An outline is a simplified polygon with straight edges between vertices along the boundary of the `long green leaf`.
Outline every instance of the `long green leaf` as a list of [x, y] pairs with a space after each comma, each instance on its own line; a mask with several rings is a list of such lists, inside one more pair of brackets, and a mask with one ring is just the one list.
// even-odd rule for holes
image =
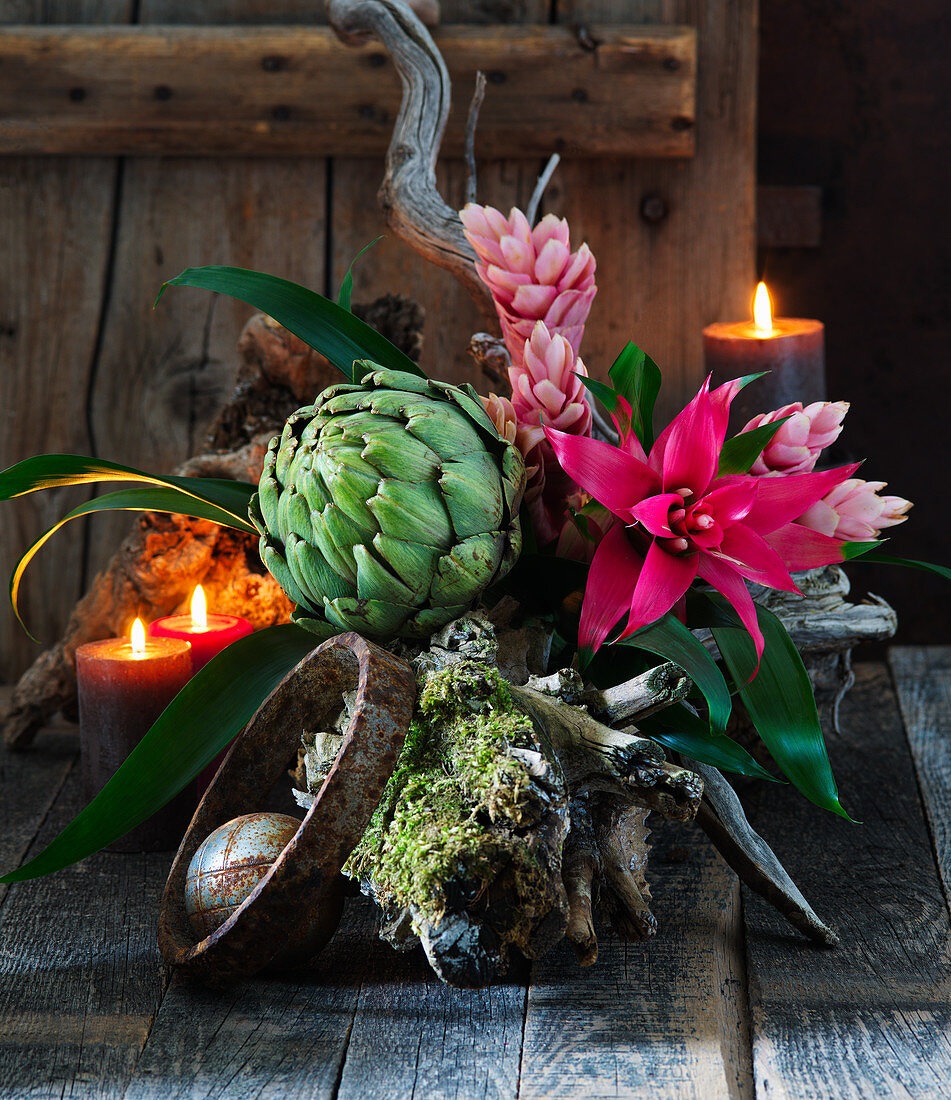
[[233, 643], [197, 673], [174, 699], [105, 786], [67, 827], [35, 859], [0, 879], [3, 884], [51, 874], [101, 850], [153, 815], [195, 778], [244, 727], [265, 698], [315, 645], [314, 636], [295, 625], [271, 627]]
[[642, 734], [664, 746], [691, 758], [727, 771], [776, 782], [776, 778], [764, 768], [739, 744], [723, 734], [714, 733], [702, 719], [682, 704], [675, 704], [636, 722], [637, 728]]
[[739, 434], [724, 443], [721, 451], [717, 476], [747, 473], [753, 464], [781, 427], [790, 417], [788, 416]]
[[23, 576], [31, 561], [46, 542], [69, 521], [99, 512], [116, 510], [179, 513], [207, 520], [251, 534], [258, 534], [249, 521], [239, 521], [229, 512], [192, 494], [187, 494], [172, 486], [148, 486], [122, 490], [97, 497], [72, 510], [45, 532], [26, 550], [17, 563], [10, 579], [10, 600], [16, 618], [32, 637], [19, 612], [18, 597]]
[[[731, 675], [739, 687], [739, 694], [758, 733], [781, 769], [804, 796], [817, 805], [852, 820], [841, 804], [828, 757], [811, 684], [800, 655], [781, 621], [764, 607], [756, 606], [758, 621], [765, 640], [765, 648], [756, 677], [748, 680], [756, 665], [755, 649], [749, 633], [742, 625], [729, 627], [714, 626], [711, 631]], [[709, 595], [709, 599], [734, 619], [731, 606], [718, 595]]]
[[234, 267], [208, 266], [188, 269], [162, 286], [156, 305], [168, 286], [190, 286], [227, 294], [262, 310], [327, 358], [349, 379], [354, 379], [353, 363], [367, 358], [383, 367], [425, 377], [420, 368], [399, 349], [370, 326], [336, 303], [293, 282], [263, 273]]
[[382, 238], [382, 234], [363, 247], [356, 255], [351, 262], [343, 281], [338, 295], [337, 304], [349, 312], [351, 311], [351, 302], [353, 286], [353, 268], [356, 261], [362, 257], [366, 252], [377, 244]]
[[629, 402], [632, 408], [632, 428], [646, 451], [649, 452], [654, 442], [653, 423], [654, 408], [661, 384], [661, 371], [651, 357], [629, 340], [610, 369], [609, 374], [615, 390]]
[[[918, 560], [870, 552], [863, 554], [854, 552], [846, 553], [847, 560], [854, 560], [860, 557], [863, 562], [869, 564], [884, 564], [901, 566], [929, 572], [951, 582], [951, 569], [945, 566]], [[881, 543], [868, 544], [858, 543], [848, 543], [846, 547], [861, 547], [867, 545], [872, 549]]]
[[682, 668], [703, 694], [709, 707], [710, 728], [714, 733], [723, 734], [732, 709], [732, 700], [724, 677], [713, 658], [699, 640], [673, 614], [669, 613], [655, 623], [639, 630], [621, 644], [643, 649], [668, 660]]
[[212, 503], [230, 513], [235, 520], [247, 525], [248, 504], [256, 489], [256, 485], [234, 480], [155, 475], [134, 468], [102, 459], [70, 454], [45, 454], [26, 459], [0, 472], [0, 500], [7, 500], [46, 489], [83, 484], [117, 481], [124, 481], [174, 487], [192, 498]]

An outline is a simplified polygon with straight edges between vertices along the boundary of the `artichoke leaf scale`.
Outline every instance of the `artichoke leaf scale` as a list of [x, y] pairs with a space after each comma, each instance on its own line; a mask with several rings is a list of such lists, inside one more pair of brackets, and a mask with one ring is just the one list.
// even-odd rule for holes
[[437, 567], [437, 572], [430, 589], [430, 603], [437, 607], [461, 603], [471, 603], [484, 588], [494, 580], [503, 559], [507, 537], [505, 532], [495, 531], [482, 533], [463, 540], [441, 559]]
[[416, 638], [427, 638], [434, 632], [465, 613], [469, 606], [468, 600], [466, 603], [436, 608], [432, 607], [423, 609], [417, 612], [404, 626], [402, 632], [404, 636]]
[[357, 577], [352, 550], [353, 546], [372, 537], [370, 533], [356, 523], [341, 509], [333, 504], [328, 504], [318, 516], [314, 514], [314, 541], [317, 548], [337, 574], [346, 579], [355, 589]]
[[426, 402], [412, 408], [407, 419], [407, 428], [410, 433], [444, 458], [453, 458], [464, 454], [485, 452], [485, 445], [482, 437], [472, 422], [466, 415], [449, 403]]
[[324, 599], [324, 612], [328, 620], [343, 631], [353, 631], [373, 637], [391, 636], [399, 633], [400, 629], [415, 609], [373, 599], [362, 599], [355, 597], [344, 597], [333, 600]]
[[278, 529], [284, 535], [293, 532], [302, 539], [309, 542], [313, 540], [313, 530], [310, 507], [304, 497], [292, 488], [287, 488], [280, 496], [278, 506]]
[[368, 434], [362, 456], [381, 472], [383, 477], [412, 482], [431, 481], [438, 477], [441, 465], [441, 458], [423, 443], [415, 438], [401, 425], [397, 430], [387, 429], [372, 435]]
[[292, 534], [286, 543], [287, 563], [299, 587], [310, 597], [308, 603], [313, 607], [320, 607], [326, 598], [354, 595], [354, 586], [337, 574], [316, 548]]
[[457, 537], [461, 539], [501, 527], [505, 516], [505, 498], [497, 464], [493, 456], [484, 451], [444, 463], [440, 484]]
[[375, 599], [411, 607], [416, 604], [413, 591], [393, 574], [387, 567], [379, 562], [365, 544], [356, 544], [353, 549], [357, 572], [357, 596], [362, 599]]
[[282, 554], [262, 537], [260, 547], [260, 555], [266, 569], [277, 581], [288, 597], [296, 604], [313, 609], [313, 606], [297, 584]]
[[440, 558], [440, 550], [427, 544], [396, 538], [381, 532], [374, 537], [373, 544], [379, 554], [402, 581], [413, 590], [414, 596], [413, 603], [418, 605], [425, 601]]
[[427, 543], [444, 550], [453, 546], [454, 536], [449, 514], [436, 484], [429, 482], [414, 484], [393, 479], [383, 479], [376, 495], [366, 503], [376, 518], [381, 531], [415, 542]]

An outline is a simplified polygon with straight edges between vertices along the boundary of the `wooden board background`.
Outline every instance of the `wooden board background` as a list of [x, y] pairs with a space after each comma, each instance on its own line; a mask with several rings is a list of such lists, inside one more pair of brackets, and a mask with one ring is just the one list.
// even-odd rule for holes
[[[173, 292], [154, 313], [151, 306], [159, 283], [190, 265], [224, 263], [261, 268], [333, 293], [356, 252], [384, 230], [375, 199], [383, 164], [376, 158], [30, 158], [0, 159], [0, 467], [42, 450], [90, 453], [155, 470], [168, 470], [197, 447], [216, 408], [228, 392], [238, 363], [234, 347], [249, 307], [186, 290]], [[666, 369], [661, 413], [670, 413], [696, 387], [702, 372], [700, 331], [706, 323], [746, 315], [754, 265], [754, 150], [757, 0], [443, 0], [443, 22], [610, 23], [684, 24], [698, 29], [696, 156], [686, 161], [563, 161], [543, 206], [570, 219], [575, 241], [587, 240], [598, 257], [600, 286], [581, 353], [594, 374], [603, 375], [623, 341], [633, 337]], [[450, 278], [387, 238], [357, 267], [354, 294], [357, 301], [398, 290], [416, 297], [428, 311], [423, 366], [442, 378], [480, 383], [463, 351], [470, 333], [482, 327], [475, 307]], [[199, 5], [182, 0], [9, 0], [0, 10], [2, 23], [274, 24], [323, 22], [322, 4], [302, 0], [210, 0]], [[56, 638], [74, 601], [106, 559], [129, 521], [106, 517], [88, 531], [66, 530], [46, 546], [27, 578], [23, 609], [34, 632], [46, 643]], [[4, 507], [0, 533], [0, 571], [8, 572], [30, 539], [69, 507], [70, 493], [52, 493]], [[514, 159], [481, 162], [478, 199], [504, 208], [528, 202], [542, 159]], [[0, 619], [0, 681], [17, 676], [39, 652], [4, 610]], [[439, 169], [446, 201], [461, 206], [465, 181], [461, 163], [449, 159]], [[658, 196], [667, 214], [654, 223], [641, 217], [642, 204]]]

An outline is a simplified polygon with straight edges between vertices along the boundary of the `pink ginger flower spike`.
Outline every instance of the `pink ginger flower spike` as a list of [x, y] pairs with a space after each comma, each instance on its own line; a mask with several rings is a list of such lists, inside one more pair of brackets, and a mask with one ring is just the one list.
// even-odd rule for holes
[[879, 491], [887, 486], [885, 482], [871, 482], [851, 477], [835, 487], [798, 518], [796, 522], [822, 534], [849, 541], [867, 541], [877, 538], [880, 531], [905, 521], [912, 502], [897, 496], [880, 496]]
[[790, 417], [778, 430], [762, 453], [753, 463], [749, 473], [758, 476], [798, 474], [812, 471], [822, 450], [831, 445], [842, 431], [842, 422], [849, 408], [849, 403], [819, 401], [804, 407], [801, 402], [792, 403], [774, 411], [756, 416], [743, 428], [744, 432], [786, 417]]
[[512, 386], [512, 403], [520, 422], [536, 425], [541, 422], [559, 430], [576, 435], [591, 435], [591, 410], [585, 399], [585, 388], [578, 375], [587, 377], [587, 369], [565, 336], [551, 334], [544, 321], [537, 321], [533, 328], [531, 338], [525, 342], [521, 364], [509, 368], [509, 380]]
[[477, 271], [491, 292], [513, 364], [520, 364], [525, 341], [530, 339], [536, 321], [544, 320], [551, 332], [565, 336], [577, 356], [590, 307], [596, 294], [594, 257], [586, 244], [571, 253], [567, 221], [547, 214], [533, 229], [522, 212], [514, 207], [507, 218], [495, 208], [469, 203], [460, 213], [466, 236], [477, 253]]

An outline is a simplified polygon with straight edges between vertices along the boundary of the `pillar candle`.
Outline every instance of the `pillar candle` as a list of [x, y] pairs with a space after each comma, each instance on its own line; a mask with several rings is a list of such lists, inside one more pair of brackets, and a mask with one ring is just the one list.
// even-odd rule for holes
[[754, 320], [711, 324], [702, 331], [706, 371], [713, 374], [713, 386], [733, 378], [768, 371], [766, 376], [746, 386], [734, 400], [731, 416], [731, 428], [738, 431], [754, 416], [797, 401], [807, 404], [826, 399], [824, 355], [824, 325], [816, 320], [792, 318], [772, 318], [765, 286], [761, 283], [758, 288]]
[[[141, 638], [125, 639], [116, 638], [84, 644], [76, 649], [76, 658], [83, 789], [87, 800], [97, 794], [191, 676], [191, 654], [187, 642], [167, 639], [145, 640], [143, 630]], [[194, 786], [189, 786], [158, 813], [109, 847], [115, 851], [159, 851], [178, 847], [195, 807]]]
[[203, 589], [198, 585], [193, 596], [191, 613], [162, 617], [150, 623], [147, 629], [150, 637], [171, 638], [189, 642], [191, 646], [192, 669], [195, 673], [231, 643], [253, 632], [252, 624], [242, 617], [207, 613]]

